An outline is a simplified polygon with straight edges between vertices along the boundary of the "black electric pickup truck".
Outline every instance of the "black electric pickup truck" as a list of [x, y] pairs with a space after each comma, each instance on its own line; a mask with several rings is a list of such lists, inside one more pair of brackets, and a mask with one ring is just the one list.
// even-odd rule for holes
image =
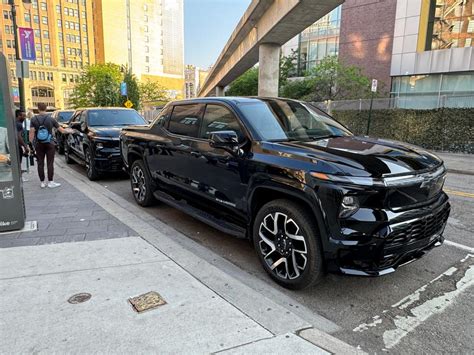
[[377, 276], [393, 272], [397, 267], [420, 257], [434, 247], [443, 244], [443, 233], [450, 210], [449, 198], [442, 190], [446, 173], [443, 163], [438, 157], [418, 147], [389, 140], [355, 136], [345, 127], [309, 103], [277, 98], [204, 98], [172, 102], [166, 106], [155, 121], [146, 127], [128, 127], [123, 129], [120, 138], [121, 153], [125, 166], [130, 172], [132, 191], [137, 203], [145, 207], [158, 200], [188, 213], [192, 216], [228, 234], [250, 239], [264, 268], [275, 281], [288, 288], [295, 289], [306, 287], [317, 282], [326, 270], [364, 276]]

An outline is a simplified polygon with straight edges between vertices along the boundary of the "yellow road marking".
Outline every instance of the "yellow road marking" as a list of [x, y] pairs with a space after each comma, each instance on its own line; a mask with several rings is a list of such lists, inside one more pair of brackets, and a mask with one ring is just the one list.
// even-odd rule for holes
[[459, 191], [452, 190], [448, 189], [444, 189], [444, 190], [446, 193], [458, 196], [474, 198], [474, 193], [470, 193]]

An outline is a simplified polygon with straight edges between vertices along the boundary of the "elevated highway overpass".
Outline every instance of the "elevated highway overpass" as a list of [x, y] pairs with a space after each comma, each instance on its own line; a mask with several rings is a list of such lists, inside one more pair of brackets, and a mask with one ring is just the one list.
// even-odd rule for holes
[[289, 40], [345, 1], [343, 0], [253, 0], [236, 27], [209, 74], [200, 91], [198, 96], [223, 96], [225, 87], [259, 61], [259, 96], [278, 96], [280, 48]]

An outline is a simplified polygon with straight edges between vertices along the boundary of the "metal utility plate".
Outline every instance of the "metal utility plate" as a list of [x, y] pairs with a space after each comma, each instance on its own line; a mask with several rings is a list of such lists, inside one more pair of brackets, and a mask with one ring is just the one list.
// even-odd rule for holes
[[130, 298], [129, 301], [132, 306], [136, 312], [140, 313], [149, 310], [153, 309], [166, 304], [166, 302], [159, 293], [153, 291], [134, 297]]

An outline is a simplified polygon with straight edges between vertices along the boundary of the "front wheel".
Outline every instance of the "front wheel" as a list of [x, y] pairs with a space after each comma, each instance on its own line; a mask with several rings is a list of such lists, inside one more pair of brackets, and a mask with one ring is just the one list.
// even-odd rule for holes
[[260, 209], [255, 220], [253, 230], [253, 240], [255, 249], [265, 270], [275, 282], [289, 289], [302, 289], [316, 284], [323, 277], [323, 262], [318, 229], [313, 217], [300, 205], [289, 200], [282, 199], [269, 202]]
[[91, 150], [92, 149], [86, 149], [85, 156], [85, 160], [87, 176], [89, 180], [93, 181], [97, 180], [100, 176], [99, 172], [97, 171]]
[[156, 187], [150, 175], [146, 169], [142, 160], [137, 160], [133, 162], [131, 168], [130, 177], [132, 192], [135, 199], [137, 203], [141, 206], [145, 207], [153, 205], [156, 201], [153, 194]]

